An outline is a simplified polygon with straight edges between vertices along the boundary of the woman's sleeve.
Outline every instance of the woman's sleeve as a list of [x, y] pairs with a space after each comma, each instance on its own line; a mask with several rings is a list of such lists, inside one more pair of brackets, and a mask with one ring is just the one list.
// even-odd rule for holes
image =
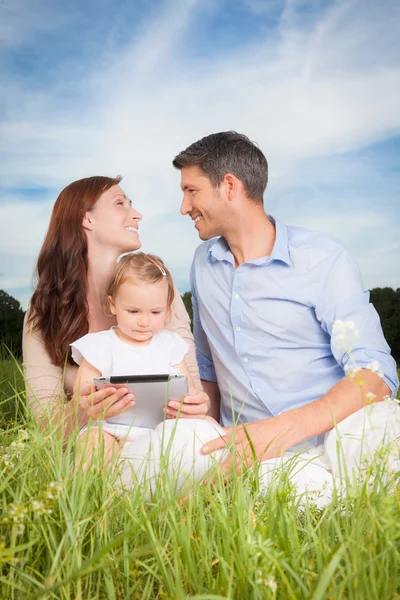
[[192, 333], [190, 327], [190, 320], [179, 292], [175, 287], [175, 296], [171, 311], [171, 317], [166, 323], [165, 327], [181, 336], [189, 345], [189, 349], [185, 357], [185, 361], [193, 380], [195, 387], [202, 389], [200, 379]]
[[27, 312], [24, 319], [23, 337], [23, 363], [28, 403], [29, 403], [33, 412], [35, 419], [38, 420], [50, 410], [59, 405], [63, 404], [66, 399], [65, 386], [66, 390], [72, 390], [77, 368], [68, 365], [64, 373], [61, 367], [55, 366], [52, 362], [47, 352], [40, 332], [33, 329], [32, 322], [28, 323]]

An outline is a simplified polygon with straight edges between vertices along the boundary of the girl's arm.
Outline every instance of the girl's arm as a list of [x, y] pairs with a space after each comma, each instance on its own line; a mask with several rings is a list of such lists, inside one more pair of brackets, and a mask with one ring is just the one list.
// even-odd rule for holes
[[80, 393], [80, 388], [86, 388], [88, 385], [93, 386], [93, 378], [96, 377], [101, 376], [101, 372], [87, 361], [86, 359], [83, 359], [78, 369], [77, 375], [74, 384], [73, 388], [74, 394]]
[[171, 399], [168, 403], [166, 410], [166, 414], [168, 418], [175, 418], [178, 416], [181, 418], [205, 418], [210, 408], [210, 400], [207, 394], [202, 390], [194, 387], [193, 381], [185, 360], [174, 366], [179, 372], [188, 376], [188, 394], [183, 398], [183, 403], [178, 400]]

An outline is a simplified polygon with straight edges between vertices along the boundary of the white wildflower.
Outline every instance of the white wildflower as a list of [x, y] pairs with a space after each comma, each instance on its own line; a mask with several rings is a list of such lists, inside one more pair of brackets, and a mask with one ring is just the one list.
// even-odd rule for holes
[[361, 367], [360, 367], [356, 365], [345, 365], [344, 369], [347, 376], [350, 378], [354, 379], [361, 370]]
[[331, 342], [333, 347], [338, 350], [343, 350], [349, 352], [353, 348], [356, 341], [359, 337], [359, 333], [355, 326], [354, 321], [349, 321], [335, 320], [333, 324], [332, 331]]
[[33, 500], [31, 503], [32, 510], [37, 514], [35, 515], [41, 515], [52, 514], [53, 511], [51, 509], [47, 508], [44, 502]]
[[265, 585], [270, 588], [273, 592], [276, 592], [277, 588], [277, 583], [274, 579], [270, 578], [265, 580], [264, 581], [264, 585]]
[[378, 376], [383, 377], [383, 375], [379, 368], [379, 363], [377, 360], [373, 360], [367, 367], [369, 370], [377, 374]]
[[366, 394], [366, 398], [369, 402], [373, 402], [376, 397], [376, 396], [373, 392], [369, 392]]
[[29, 435], [27, 431], [23, 429], [20, 429], [18, 433], [18, 436], [21, 440], [26, 441], [29, 439]]
[[50, 482], [49, 487], [49, 488], [45, 494], [45, 496], [49, 499], [57, 499], [64, 486], [62, 481], [58, 481], [60, 482]]

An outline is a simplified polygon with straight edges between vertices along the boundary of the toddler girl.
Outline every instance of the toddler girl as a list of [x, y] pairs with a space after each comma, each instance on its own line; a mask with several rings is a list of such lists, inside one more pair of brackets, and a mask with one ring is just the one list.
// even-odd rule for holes
[[[205, 416], [209, 406], [209, 399], [205, 393], [194, 388], [184, 357], [189, 347], [179, 335], [163, 328], [174, 298], [174, 288], [171, 275], [159, 257], [139, 252], [123, 256], [116, 268], [108, 289], [108, 301], [111, 312], [116, 317], [117, 325], [109, 330], [87, 334], [72, 344], [72, 357], [79, 366], [74, 392], [79, 391], [80, 384], [93, 380], [95, 376], [158, 374], [165, 373], [185, 373], [188, 377], [189, 395], [185, 397], [181, 409], [178, 402], [170, 401], [166, 409], [166, 417], [175, 418], [180, 407], [180, 416], [196, 418]], [[120, 441], [124, 442], [124, 455], [130, 442], [136, 446], [136, 457], [145, 455], [149, 448], [159, 447], [159, 438], [174, 429], [174, 435], [179, 438], [193, 436], [195, 429], [210, 429], [209, 439], [215, 438], [222, 429], [206, 421], [202, 424], [183, 423], [159, 425], [155, 431], [128, 425], [96, 421], [87, 435], [89, 448], [98, 447], [99, 435], [103, 437], [105, 457], [108, 461], [119, 447]], [[133, 394], [129, 406], [134, 406]], [[200, 454], [200, 460], [204, 463], [204, 457]]]

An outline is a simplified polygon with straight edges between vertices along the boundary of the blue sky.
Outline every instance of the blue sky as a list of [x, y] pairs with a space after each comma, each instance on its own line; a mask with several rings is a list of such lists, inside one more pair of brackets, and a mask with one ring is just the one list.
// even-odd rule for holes
[[193, 252], [199, 241], [190, 221], [180, 216], [179, 174], [170, 165], [174, 155], [192, 142], [209, 133], [230, 129], [245, 133], [261, 147], [270, 162], [270, 180], [265, 197], [265, 210], [288, 223], [326, 232], [345, 243], [359, 263], [367, 288], [382, 286], [400, 287], [400, 175], [400, 40], [398, 34], [400, 4], [396, 1], [334, 0], [194, 0], [118, 1], [0, 0], [0, 109], [0, 287], [19, 299], [25, 307], [31, 293], [32, 270], [46, 230], [53, 202], [63, 187], [75, 179], [95, 174], [124, 175], [122, 185], [144, 217], [140, 230], [144, 250], [160, 254], [171, 269], [181, 292], [189, 288], [188, 275]]

